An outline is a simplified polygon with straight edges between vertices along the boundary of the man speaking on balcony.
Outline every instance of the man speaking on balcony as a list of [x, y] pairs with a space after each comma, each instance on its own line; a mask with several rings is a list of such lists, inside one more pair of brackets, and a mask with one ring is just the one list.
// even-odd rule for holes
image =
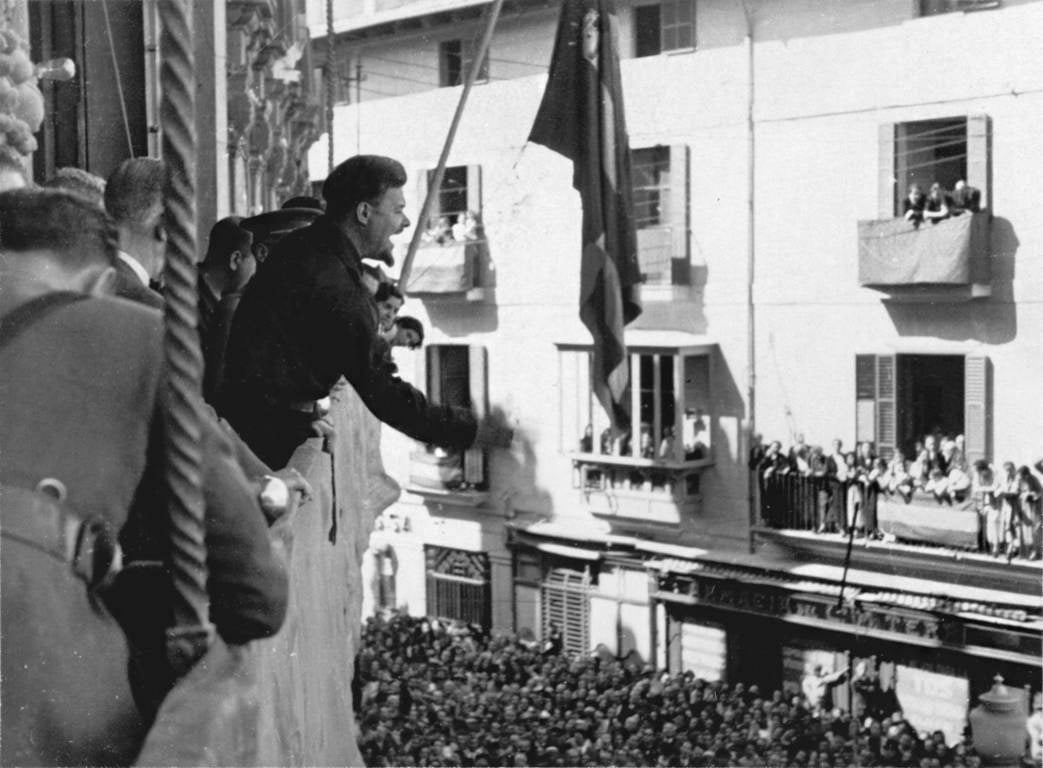
[[476, 445], [508, 447], [512, 438], [509, 428], [476, 418], [470, 411], [430, 404], [421, 392], [391, 374], [382, 362], [382, 345], [377, 335], [378, 315], [374, 300], [362, 283], [363, 259], [378, 258], [391, 248], [390, 238], [409, 226], [402, 189], [408, 179], [402, 165], [392, 158], [359, 154], [334, 168], [322, 186], [327, 211], [309, 226], [291, 233], [278, 243], [261, 270], [247, 286], [233, 322], [226, 355], [225, 377], [218, 409], [256, 453], [271, 466], [284, 466], [298, 445], [311, 435], [315, 402], [327, 396], [340, 377], [347, 379], [376, 418], [413, 438], [452, 449], [464, 449]]

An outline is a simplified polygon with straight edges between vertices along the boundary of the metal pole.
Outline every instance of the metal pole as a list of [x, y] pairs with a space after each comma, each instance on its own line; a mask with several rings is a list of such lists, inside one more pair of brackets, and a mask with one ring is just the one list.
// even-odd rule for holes
[[167, 655], [175, 671], [183, 674], [205, 652], [214, 633], [209, 620], [201, 449], [201, 399], [202, 361], [197, 330], [195, 195], [195, 97], [191, 0], [160, 0], [161, 50], [161, 97], [162, 154], [169, 170], [165, 201], [165, 221], [169, 237], [164, 273], [165, 291], [165, 353], [167, 376], [163, 393], [166, 416], [166, 481], [168, 486], [171, 545], [170, 563], [174, 590], [174, 625], [167, 633]]
[[[747, 28], [745, 43], [747, 55], [747, 162], [747, 264], [746, 287], [747, 322], [747, 417], [746, 442], [747, 454], [751, 450], [756, 429], [755, 413], [756, 381], [755, 298], [754, 291], [756, 254], [755, 231], [755, 185], [756, 181], [755, 164], [756, 155], [755, 144], [755, 124], [754, 115], [755, 93], [754, 22], [752, 13], [744, 0], [743, 7]], [[755, 472], [747, 470], [748, 519], [750, 526], [749, 548], [752, 554], [755, 550], [752, 528], [758, 521], [758, 512], [755, 508], [757, 501]]]
[[433, 204], [442, 183], [446, 163], [469, 95], [482, 64], [486, 57], [494, 29], [503, 4], [503, 0], [494, 0], [488, 12], [487, 23], [476, 54], [472, 62], [443, 147], [434, 176], [429, 184], [423, 205], [417, 219], [416, 224], [400, 274], [399, 283], [403, 288], [407, 285], [413, 262]]
[[326, 43], [326, 108], [325, 113], [327, 126], [328, 146], [328, 173], [332, 172], [335, 166], [334, 143], [333, 132], [335, 91], [337, 71], [335, 61], [336, 56], [335, 45], [333, 0], [327, 0], [326, 7], [327, 38]]

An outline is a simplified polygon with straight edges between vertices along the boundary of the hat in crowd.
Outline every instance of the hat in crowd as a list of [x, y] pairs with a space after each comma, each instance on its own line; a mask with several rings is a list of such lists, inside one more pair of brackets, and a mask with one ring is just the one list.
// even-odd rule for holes
[[255, 242], [264, 242], [273, 243], [292, 231], [305, 227], [322, 215], [322, 211], [315, 208], [283, 208], [262, 213], [242, 220], [240, 226], [250, 232], [254, 237]]

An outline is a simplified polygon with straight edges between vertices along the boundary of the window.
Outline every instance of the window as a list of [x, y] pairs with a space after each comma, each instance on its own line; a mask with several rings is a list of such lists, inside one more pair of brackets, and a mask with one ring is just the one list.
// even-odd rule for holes
[[689, 281], [689, 243], [688, 158], [687, 145], [661, 146], [633, 150], [631, 155], [633, 194], [639, 265], [646, 285], [686, 285]]
[[[444, 171], [442, 182], [433, 203], [406, 288], [410, 294], [459, 294], [484, 285], [490, 273], [482, 223], [481, 167], [477, 165], [447, 167]], [[435, 171], [420, 172], [420, 198], [426, 199], [428, 189], [434, 180]]]
[[544, 639], [549, 638], [553, 628], [557, 626], [562, 636], [562, 647], [564, 651], [586, 654], [590, 651], [589, 608], [591, 576], [588, 567], [582, 570], [562, 565], [547, 567], [540, 591], [541, 632]]
[[711, 455], [712, 416], [710, 406], [710, 352], [683, 351], [678, 348], [650, 348], [630, 347], [630, 379], [628, 393], [631, 409], [631, 427], [629, 433], [613, 441], [609, 435], [607, 417], [593, 393], [590, 382], [593, 357], [589, 349], [562, 344], [561, 357], [561, 387], [562, 445], [564, 450], [581, 458], [600, 456], [617, 460], [613, 462], [632, 466], [636, 464], [668, 464], [708, 460]]
[[927, 16], [943, 14], [953, 12], [966, 12], [999, 8], [1001, 4], [1000, 0], [920, 0], [919, 4], [920, 16]]
[[655, 55], [665, 51], [690, 49], [695, 47], [695, 17], [694, 0], [663, 0], [663, 2], [639, 5], [634, 8], [635, 57], [642, 57]]
[[491, 612], [491, 590], [489, 557], [485, 553], [425, 545], [427, 614], [442, 619], [457, 620], [470, 624], [476, 624], [488, 630], [490, 626]]
[[856, 355], [856, 441], [873, 442], [879, 455], [889, 459], [897, 447], [910, 460], [915, 457], [915, 443], [928, 434], [965, 435], [965, 456], [970, 463], [980, 458], [990, 458], [990, 380], [988, 359], [980, 355], [867, 355]]
[[[479, 417], [488, 412], [488, 400], [486, 386], [486, 352], [484, 347], [463, 345], [431, 345], [426, 348], [424, 364], [426, 369], [427, 396], [431, 402], [473, 410]], [[486, 486], [486, 458], [483, 449], [474, 448], [459, 452], [447, 451], [427, 445], [424, 450], [412, 453], [411, 480], [414, 487], [421, 489], [452, 491], [484, 490]]]
[[[469, 40], [456, 39], [441, 42], [440, 47], [440, 86], [447, 87], [461, 85], [465, 82], [476, 52], [476, 46], [474, 42]], [[489, 60], [487, 55], [482, 63], [475, 82], [484, 82], [489, 80]]]
[[990, 121], [986, 115], [973, 115], [882, 125], [880, 131], [880, 218], [891, 218], [901, 214], [901, 204], [912, 184], [918, 184], [926, 195], [932, 183], [936, 182], [950, 192], [960, 180], [981, 191], [981, 208], [987, 208], [990, 185]]

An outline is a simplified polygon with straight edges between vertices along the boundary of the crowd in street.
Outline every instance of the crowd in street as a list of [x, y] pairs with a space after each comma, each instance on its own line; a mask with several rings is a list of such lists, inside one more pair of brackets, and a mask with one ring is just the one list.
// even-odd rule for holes
[[662, 674], [630, 657], [619, 660], [603, 648], [586, 655], [564, 652], [553, 631], [545, 642], [524, 642], [511, 635], [492, 636], [478, 627], [424, 618], [412, 618], [395, 612], [367, 620], [359, 659], [355, 708], [360, 728], [360, 743], [367, 765], [484, 766], [788, 766], [826, 768], [857, 765], [920, 768], [979, 766], [980, 760], [967, 740], [947, 744], [942, 732], [918, 732], [904, 718], [892, 691], [883, 691], [875, 678], [864, 676], [855, 681], [855, 717], [832, 706], [829, 698], [760, 688], [757, 684], [707, 682], [690, 673]]
[[[819, 445], [808, 444], [800, 433], [787, 451], [778, 440], [763, 446], [758, 440], [751, 453], [748, 467], [757, 474], [763, 517], [770, 526], [807, 528], [823, 532], [839, 532], [879, 539], [886, 537], [877, 524], [877, 510], [880, 499], [973, 509], [979, 516], [978, 550], [1000, 556], [1039, 559], [1043, 554], [1043, 458], [1031, 466], [1005, 461], [999, 469], [986, 459], [967, 460], [964, 436], [927, 434], [917, 442], [909, 460], [901, 448], [894, 449], [887, 457], [877, 455], [871, 443], [861, 442], [854, 451], [845, 451], [841, 439], [834, 439], [828, 452]], [[793, 494], [798, 486], [805, 493]]]

